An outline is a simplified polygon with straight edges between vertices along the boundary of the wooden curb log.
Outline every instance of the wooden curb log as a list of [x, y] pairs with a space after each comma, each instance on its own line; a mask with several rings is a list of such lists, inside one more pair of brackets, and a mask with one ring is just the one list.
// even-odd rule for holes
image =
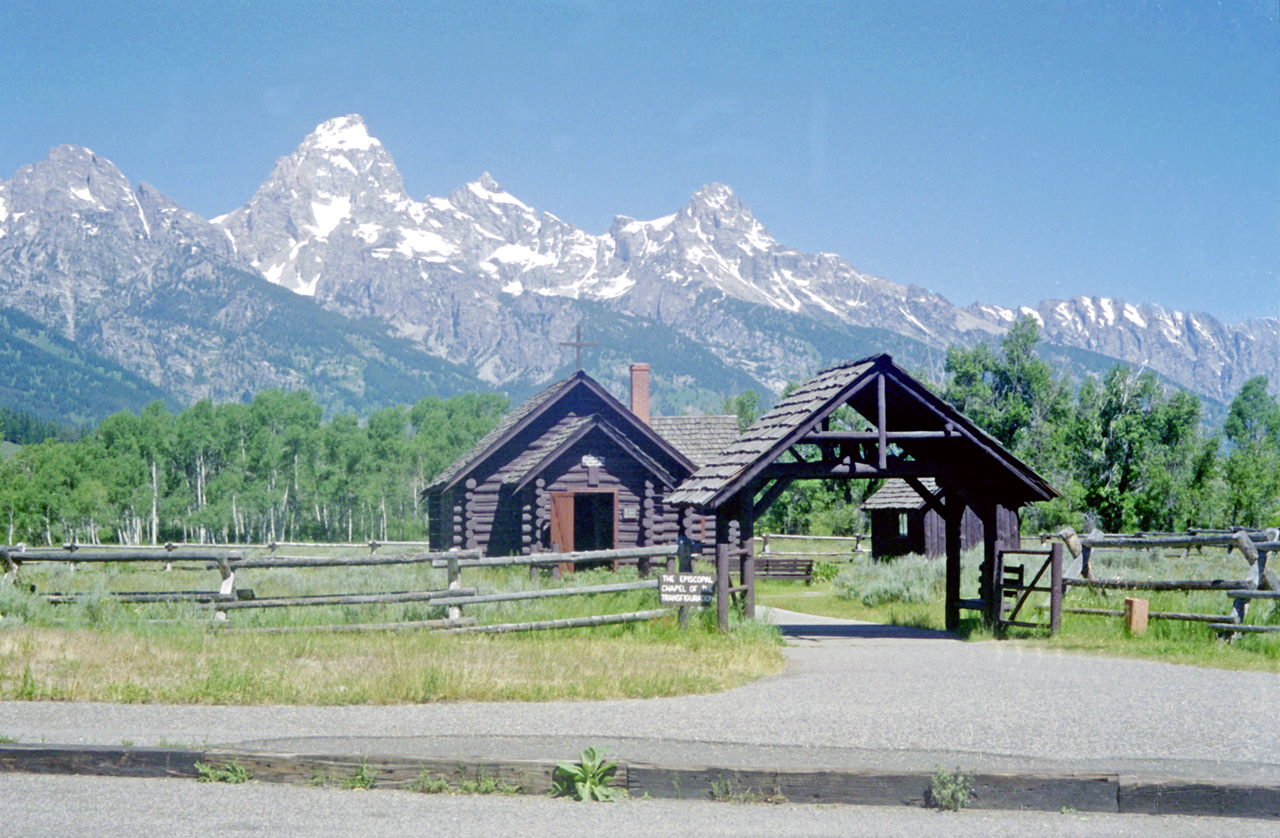
[[[0, 744], [0, 771], [42, 774], [70, 774], [133, 777], [199, 778], [196, 762], [221, 769], [236, 765], [247, 770], [254, 781], [306, 785], [341, 785], [360, 775], [374, 788], [413, 790], [425, 779], [453, 781], [489, 778], [538, 796], [550, 792], [556, 760], [532, 760], [283, 753], [251, 750]], [[970, 808], [985, 809], [1171, 814], [1280, 819], [1280, 787], [1149, 778], [1120, 774], [1014, 774], [974, 772]], [[627, 788], [632, 797], [742, 801], [777, 799], [796, 803], [925, 806], [932, 773], [913, 771], [757, 769], [707, 766], [667, 766], [620, 761], [611, 785]]]

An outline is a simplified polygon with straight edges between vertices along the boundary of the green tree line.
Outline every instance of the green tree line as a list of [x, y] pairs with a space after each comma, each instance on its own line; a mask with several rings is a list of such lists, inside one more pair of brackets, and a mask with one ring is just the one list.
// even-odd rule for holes
[[122, 412], [108, 417], [96, 428], [75, 441], [46, 440], [25, 446], [0, 465], [0, 515], [9, 543], [155, 544], [170, 541], [250, 543], [278, 540], [410, 540], [424, 537], [425, 515], [418, 497], [428, 481], [494, 426], [509, 407], [501, 396], [471, 394], [443, 400], [430, 396], [413, 405], [384, 408], [360, 422], [354, 414], [341, 414], [323, 422], [321, 409], [309, 392], [263, 391], [248, 404], [201, 401], [176, 415], [156, 401], [137, 414]]

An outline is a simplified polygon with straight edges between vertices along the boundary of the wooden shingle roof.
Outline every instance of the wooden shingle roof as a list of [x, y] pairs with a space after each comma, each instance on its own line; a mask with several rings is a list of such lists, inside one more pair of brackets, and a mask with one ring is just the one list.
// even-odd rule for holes
[[502, 483], [515, 485], [517, 492], [539, 475], [550, 464], [593, 432], [610, 440], [625, 451], [665, 485], [673, 485], [677, 480], [661, 465], [606, 419], [596, 414], [583, 417], [568, 416], [531, 445], [518, 457], [499, 471]]
[[733, 415], [706, 415], [702, 416], [651, 416], [650, 424], [654, 431], [683, 453], [698, 466], [706, 464], [727, 448], [736, 440], [739, 433], [737, 417]]
[[970, 488], [1009, 506], [1053, 498], [1058, 494], [1047, 482], [959, 412], [895, 364], [889, 355], [878, 355], [822, 370], [786, 397], [712, 461], [698, 469], [667, 498], [670, 503], [717, 509], [743, 491], [757, 489], [772, 475], [790, 474], [802, 478], [817, 476], [805, 470], [809, 464], [775, 465], [793, 446], [806, 444], [836, 410], [847, 405], [879, 428], [879, 411], [885, 411], [884, 430], [898, 434], [893, 445], [906, 456], [895, 458], [909, 466], [896, 466], [897, 473], [848, 461], [842, 476], [901, 476], [904, 470], [914, 475], [946, 474], [949, 481]]
[[[584, 372], [580, 371], [532, 396], [505, 416], [494, 429], [478, 441], [471, 449], [438, 475], [423, 491], [423, 495], [446, 490], [474, 475], [497, 471], [519, 473], [514, 482], [521, 483], [569, 439], [589, 428], [607, 428], [609, 436], [627, 440], [625, 445], [661, 475], [690, 473], [698, 467], [686, 454], [640, 420], [598, 383]], [[556, 410], [566, 409], [569, 402], [563, 400], [574, 392], [587, 398], [597, 412], [583, 417], [568, 409], [558, 420]], [[553, 421], [552, 426], [526, 442], [524, 450], [513, 450], [517, 437], [528, 437], [529, 429], [540, 421]], [[662, 468], [653, 457], [640, 451], [642, 446], [648, 446], [659, 458], [670, 459], [668, 467]]]
[[702, 467], [679, 486], [668, 499], [670, 503], [700, 506], [710, 505], [756, 464], [771, 462], [793, 444], [789, 440], [800, 426], [818, 424], [813, 417], [818, 414], [873, 365], [868, 359], [850, 365], [824, 370], [784, 398], [715, 459]]
[[[924, 507], [927, 501], [903, 478], [890, 478], [873, 494], [867, 498], [860, 506], [863, 511], [882, 510], [916, 510]], [[919, 481], [930, 493], [937, 493], [937, 484], [933, 478], [923, 477]]]

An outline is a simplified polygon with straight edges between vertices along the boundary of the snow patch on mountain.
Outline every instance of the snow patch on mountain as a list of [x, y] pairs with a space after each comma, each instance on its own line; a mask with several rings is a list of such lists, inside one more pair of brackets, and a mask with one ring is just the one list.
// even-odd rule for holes
[[315, 225], [310, 228], [317, 238], [324, 239], [344, 221], [351, 217], [352, 206], [350, 197], [345, 196], [333, 197], [329, 203], [325, 204], [313, 201], [311, 205], [312, 216], [315, 220]]

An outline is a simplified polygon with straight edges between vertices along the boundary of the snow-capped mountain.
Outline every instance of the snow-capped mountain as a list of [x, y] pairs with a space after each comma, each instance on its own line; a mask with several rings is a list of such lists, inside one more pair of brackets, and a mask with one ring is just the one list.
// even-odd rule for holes
[[592, 371], [608, 381], [635, 359], [655, 360], [655, 372], [696, 402], [749, 385], [779, 390], [826, 364], [888, 350], [910, 365], [939, 371], [947, 346], [997, 338], [1020, 316], [1036, 317], [1057, 357], [1084, 369], [1104, 369], [1116, 360], [1152, 369], [1204, 396], [1227, 401], [1247, 378], [1261, 373], [1280, 384], [1280, 320], [1259, 318], [1230, 327], [1209, 316], [1098, 298], [1048, 301], [1016, 311], [978, 303], [960, 309], [935, 292], [862, 274], [837, 255], [804, 253], [778, 243], [727, 185], [710, 183], [670, 214], [648, 222], [620, 216], [601, 234], [588, 233], [507, 193], [488, 173], [442, 197], [411, 198], [390, 154], [356, 115], [325, 121], [277, 166], [245, 206], [207, 222], [144, 184], [135, 189], [111, 163], [82, 148], [63, 146], [0, 185], [0, 305], [28, 316], [185, 400], [238, 398], [267, 386], [306, 386], [340, 408], [486, 384], [522, 393], [564, 373], [574, 353], [563, 344], [580, 324], [599, 344]]
[[[442, 356], [477, 368], [483, 378], [497, 385], [528, 377], [545, 381], [563, 362], [562, 335], [544, 331], [547, 312], [565, 310], [554, 298], [599, 301], [616, 310], [658, 320], [709, 346], [724, 362], [750, 371], [774, 389], [813, 370], [815, 352], [778, 351], [757, 327], [715, 305], [720, 299], [814, 320], [829, 327], [853, 326], [886, 328], [940, 348], [971, 333], [990, 334], [999, 328], [930, 292], [863, 275], [836, 255], [804, 253], [779, 245], [728, 187], [714, 183], [697, 192], [684, 208], [652, 222], [619, 217], [605, 234], [591, 235], [548, 213], [539, 213], [505, 191], [487, 174], [442, 198], [410, 199], [390, 156], [356, 115], [327, 121], [282, 160], [248, 204], [217, 220], [241, 255], [268, 278], [348, 315], [379, 317]], [[560, 317], [565, 333], [573, 317]]]
[[1107, 298], [1080, 296], [1067, 301], [1044, 300], [1035, 308], [1024, 306], [1015, 311], [1003, 307], [975, 304], [969, 310], [995, 325], [1007, 326], [1024, 316], [1036, 318], [1047, 341], [1063, 346], [1078, 348], [1159, 372], [1183, 387], [1218, 401], [1229, 401], [1249, 377], [1265, 374], [1273, 385], [1280, 383], [1280, 320], [1273, 318], [1250, 319], [1231, 327], [1205, 313], [1173, 311], [1156, 305], [1137, 305]]
[[46, 160], [21, 168], [10, 182], [0, 182], [0, 306], [30, 317], [64, 337], [187, 403], [200, 398], [235, 399], [268, 387], [310, 387], [335, 406], [360, 407], [367, 401], [403, 401], [434, 380], [454, 392], [474, 385], [475, 379], [416, 348], [399, 346], [381, 329], [351, 322], [264, 281], [221, 230], [143, 183], [137, 190], [114, 165], [85, 148], [66, 146], [53, 149]]

